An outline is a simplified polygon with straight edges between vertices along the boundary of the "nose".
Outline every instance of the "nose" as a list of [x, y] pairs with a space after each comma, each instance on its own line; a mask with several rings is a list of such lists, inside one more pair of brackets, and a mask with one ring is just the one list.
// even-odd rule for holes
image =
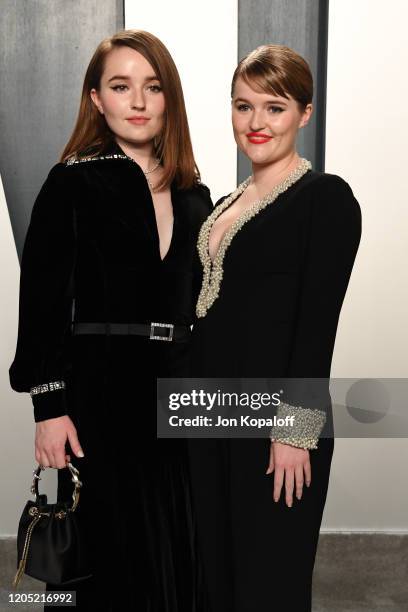
[[145, 97], [142, 88], [135, 88], [131, 101], [131, 104], [132, 108], [136, 109], [140, 109], [140, 110], [145, 108]]
[[265, 122], [263, 118], [262, 110], [254, 110], [251, 116], [250, 121], [250, 129], [255, 132], [257, 131], [261, 131], [265, 126]]

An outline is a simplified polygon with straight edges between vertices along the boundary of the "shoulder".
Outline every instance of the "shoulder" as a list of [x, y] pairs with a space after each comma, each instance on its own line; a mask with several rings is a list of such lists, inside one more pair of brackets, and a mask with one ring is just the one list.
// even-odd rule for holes
[[307, 199], [311, 205], [311, 216], [312, 226], [317, 231], [329, 234], [335, 233], [343, 237], [346, 242], [346, 237], [354, 237], [357, 241], [361, 235], [362, 218], [360, 205], [355, 196], [351, 187], [348, 182], [338, 175], [316, 171], [314, 179], [310, 182], [311, 191], [311, 197]]
[[101, 165], [106, 170], [108, 164], [112, 169], [112, 165], [107, 162], [99, 162], [100, 159], [106, 159], [99, 157], [93, 158], [80, 158], [82, 159], [71, 158], [55, 164], [51, 168], [44, 184], [43, 188], [60, 189], [64, 190], [66, 196], [75, 194], [75, 197], [81, 196], [83, 189], [89, 186], [97, 175], [99, 182], [105, 173], [101, 173]]
[[101, 176], [101, 172], [108, 175], [119, 168], [128, 167], [116, 162], [129, 159], [128, 157], [120, 154], [106, 154], [104, 155], [96, 155], [89, 157], [77, 157], [73, 156], [58, 164], [54, 168], [60, 175], [62, 180], [67, 177], [75, 183], [75, 181], [81, 182], [84, 177], [91, 177], [95, 175]]
[[60, 189], [64, 191], [70, 183], [66, 170], [64, 163], [58, 162], [53, 165], [45, 176], [39, 194], [40, 199], [48, 194], [53, 194], [57, 193]]
[[63, 162], [59, 162], [53, 165], [49, 171], [47, 179], [48, 178], [54, 180], [63, 180], [67, 173], [66, 172], [66, 164]]
[[67, 162], [58, 162], [51, 167], [48, 174], [46, 179], [46, 183], [52, 183], [53, 185], [57, 185], [65, 187], [72, 185], [75, 181], [75, 176], [79, 176], [77, 172], [73, 169], [74, 167], [67, 164]]
[[349, 183], [339, 175], [325, 172], [315, 172], [315, 179], [311, 183], [313, 205], [320, 213], [335, 218], [354, 218], [358, 221], [361, 217], [361, 207]]
[[358, 204], [353, 191], [349, 183], [339, 175], [323, 172], [315, 172], [315, 179], [312, 184], [315, 197], [330, 195], [332, 201], [346, 201], [353, 202]]
[[214, 206], [214, 208], [220, 206], [224, 201], [232, 196], [233, 196], [234, 199], [237, 195], [238, 197], [246, 187], [249, 181], [249, 177], [246, 178], [246, 179], [239, 183], [237, 187], [232, 191], [220, 197], [216, 202]]
[[73, 207], [74, 197], [72, 197], [74, 184], [64, 163], [58, 162], [51, 167], [43, 182], [32, 207], [31, 218], [36, 219], [54, 218], [64, 214], [64, 211], [69, 212]]
[[205, 218], [212, 212], [213, 208], [213, 204], [209, 187], [205, 184], [199, 181], [192, 187], [185, 192], [189, 204], [193, 206], [195, 210], [201, 217]]
[[211, 192], [209, 187], [204, 183], [200, 180], [194, 185], [194, 189], [198, 190], [198, 191], [202, 196], [203, 197], [207, 199], [211, 198]]
[[193, 189], [195, 189], [200, 195], [200, 196], [208, 201], [209, 200], [211, 201], [211, 205], [212, 207], [211, 193], [210, 188], [204, 183], [200, 180], [199, 179], [195, 185], [194, 185]]
[[83, 179], [82, 174], [74, 170], [72, 166], [67, 166], [65, 162], [58, 162], [51, 167], [42, 185], [40, 194], [50, 195], [50, 197], [57, 195], [59, 198], [67, 200], [71, 196], [80, 192], [78, 187], [83, 184]]
[[222, 204], [224, 200], [230, 196], [233, 192], [230, 192], [230, 193], [220, 197], [216, 202], [215, 201], [214, 208], [215, 208], [221, 204]]

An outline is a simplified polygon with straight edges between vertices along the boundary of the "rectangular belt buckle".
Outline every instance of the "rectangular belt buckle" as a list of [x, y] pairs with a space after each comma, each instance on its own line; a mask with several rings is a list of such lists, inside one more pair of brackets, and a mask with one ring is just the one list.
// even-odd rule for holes
[[[159, 323], [155, 322], [151, 322], [150, 339], [168, 341], [172, 341], [173, 337], [174, 325], [172, 324]], [[154, 330], [155, 327], [164, 327], [169, 329], [169, 335], [167, 336], [159, 335], [155, 335]]]

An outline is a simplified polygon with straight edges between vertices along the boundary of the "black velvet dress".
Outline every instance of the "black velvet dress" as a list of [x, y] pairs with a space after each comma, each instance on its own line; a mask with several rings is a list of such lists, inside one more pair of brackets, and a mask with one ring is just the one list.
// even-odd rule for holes
[[[265, 475], [269, 462], [270, 438], [192, 439], [189, 443], [199, 536], [210, 593], [212, 612], [311, 612], [312, 575], [321, 521], [325, 503], [334, 444], [332, 410], [328, 388], [319, 389], [317, 406], [300, 403], [314, 389], [315, 379], [328, 383], [339, 315], [359, 244], [361, 232], [361, 210], [349, 185], [340, 176], [313, 171], [309, 168], [273, 201], [257, 208], [256, 213], [239, 227], [226, 249], [222, 264], [223, 274], [217, 296], [209, 308], [205, 308], [193, 329], [192, 372], [193, 377], [280, 379], [286, 389], [291, 404], [325, 411], [326, 421], [316, 448], [310, 450], [312, 481], [309, 488], [305, 486], [300, 501], [293, 493], [293, 507], [286, 506], [284, 485], [278, 503], [273, 500], [274, 473]], [[208, 233], [226, 198], [220, 198], [203, 229], [209, 227], [203, 238], [203, 249], [208, 251]], [[239, 196], [238, 189], [227, 203], [227, 207]]]
[[[147, 181], [140, 167], [116, 145], [97, 159], [54, 165], [34, 205], [23, 253], [21, 271], [19, 331], [16, 355], [10, 370], [11, 385], [16, 391], [27, 392], [35, 385], [63, 380], [66, 387], [33, 396], [35, 421], [68, 414], [75, 424], [85, 457], [77, 459], [67, 443], [73, 464], [79, 469], [83, 484], [77, 513], [92, 554], [93, 578], [70, 585], [69, 590], [76, 590], [78, 610], [158, 612], [203, 612], [207, 609], [196, 541], [185, 441], [156, 439], [156, 376], [186, 376], [190, 342], [167, 342], [134, 335], [106, 335], [70, 335], [74, 297], [74, 322], [148, 323], [159, 322], [190, 326], [194, 320], [200, 270], [196, 268], [196, 244], [199, 228], [213, 207], [208, 188], [200, 183], [191, 189], [180, 191], [173, 182], [171, 189], [174, 218], [173, 234], [169, 252], [161, 259], [155, 213]], [[58, 499], [71, 500], [72, 486], [68, 469], [58, 470]], [[61, 588], [48, 583], [47, 589]]]

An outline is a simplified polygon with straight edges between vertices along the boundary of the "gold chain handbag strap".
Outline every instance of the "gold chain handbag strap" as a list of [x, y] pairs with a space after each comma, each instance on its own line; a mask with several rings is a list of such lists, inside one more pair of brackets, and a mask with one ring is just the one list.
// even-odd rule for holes
[[[33, 519], [28, 526], [27, 530], [21, 559], [12, 584], [14, 588], [17, 588], [19, 582], [23, 574], [24, 574], [32, 533], [35, 526], [40, 520], [42, 516], [50, 516], [50, 512], [41, 512], [36, 506], [32, 506], [28, 512]], [[79, 471], [68, 461], [66, 465], [70, 471], [72, 476], [72, 482], [74, 483], [73, 502], [72, 506], [67, 510], [74, 512], [78, 506], [80, 490], [82, 483], [79, 479]], [[39, 494], [38, 481], [41, 480], [40, 473], [46, 468], [40, 464], [33, 472], [33, 481], [29, 491], [39, 499]], [[65, 510], [61, 510], [54, 515], [59, 519], [63, 519], [67, 516]]]
[[[72, 481], [74, 484], [74, 490], [72, 496], [73, 500], [73, 504], [69, 511], [75, 511], [79, 502], [80, 489], [83, 483], [79, 479], [79, 473], [78, 469], [73, 466], [71, 462], [67, 462], [66, 467], [70, 470], [72, 477]], [[30, 491], [38, 498], [39, 494], [38, 481], [41, 480], [40, 475], [41, 471], [45, 470], [45, 467], [39, 464], [37, 468], [33, 472], [33, 482]]]

